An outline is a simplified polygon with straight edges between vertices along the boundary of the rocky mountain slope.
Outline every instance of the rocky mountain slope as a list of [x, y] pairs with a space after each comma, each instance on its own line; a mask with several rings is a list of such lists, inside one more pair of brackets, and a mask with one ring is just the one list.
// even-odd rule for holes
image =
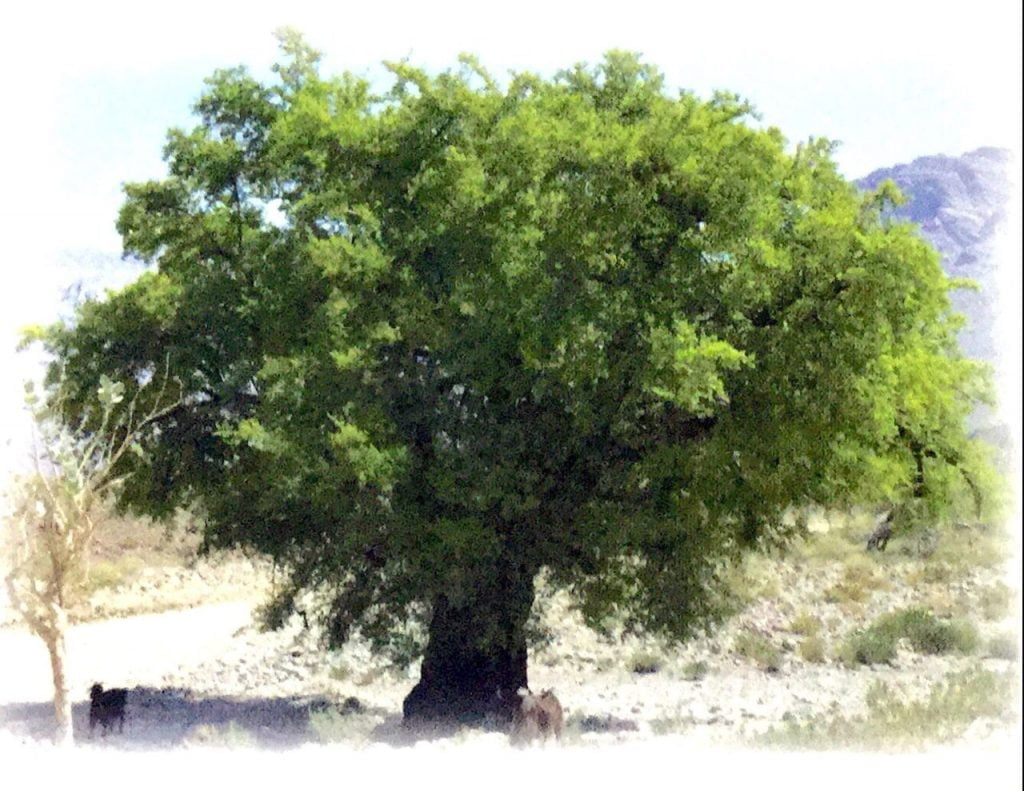
[[956, 157], [943, 155], [923, 156], [910, 162], [876, 170], [857, 182], [863, 189], [872, 189], [887, 178], [893, 180], [908, 197], [908, 202], [896, 211], [897, 216], [919, 224], [924, 237], [941, 252], [944, 269], [950, 276], [971, 278], [980, 284], [981, 291], [959, 291], [954, 294], [954, 305], [969, 318], [961, 337], [962, 346], [969, 356], [995, 363], [999, 363], [998, 339], [994, 337], [996, 275], [999, 264], [996, 247], [999, 235], [1006, 223], [1010, 190], [1011, 154], [1008, 150], [985, 147]]

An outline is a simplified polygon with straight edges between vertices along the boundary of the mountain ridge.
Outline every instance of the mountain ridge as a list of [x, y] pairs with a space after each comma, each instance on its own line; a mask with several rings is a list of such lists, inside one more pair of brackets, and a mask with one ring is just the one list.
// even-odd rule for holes
[[993, 147], [982, 147], [958, 156], [939, 154], [920, 156], [911, 161], [877, 169], [854, 183], [863, 190], [875, 189], [885, 179], [892, 179], [908, 199], [906, 204], [893, 210], [894, 217], [918, 223], [922, 235], [940, 252], [944, 269], [950, 277], [966, 277], [978, 283], [979, 291], [959, 289], [951, 294], [954, 307], [967, 316], [967, 324], [960, 334], [961, 347], [967, 356], [995, 364], [1000, 361], [999, 346], [994, 334], [999, 267], [998, 242], [1009, 218], [1008, 210], [1011, 194], [1010, 176], [1013, 156], [1009, 150]]

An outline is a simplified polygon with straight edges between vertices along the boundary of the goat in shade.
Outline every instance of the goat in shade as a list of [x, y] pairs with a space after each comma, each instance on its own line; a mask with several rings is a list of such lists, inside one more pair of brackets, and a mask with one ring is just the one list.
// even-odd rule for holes
[[127, 689], [116, 689], [104, 690], [101, 684], [97, 683], [90, 688], [89, 728], [91, 735], [97, 722], [102, 726], [104, 735], [107, 731], [116, 722], [119, 728], [118, 733], [123, 732], [127, 694]]

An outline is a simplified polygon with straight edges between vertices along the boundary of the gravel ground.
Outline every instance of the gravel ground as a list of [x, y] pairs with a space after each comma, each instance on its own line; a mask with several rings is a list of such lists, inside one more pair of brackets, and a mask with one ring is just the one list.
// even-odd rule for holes
[[[187, 748], [190, 755], [210, 755], [214, 765], [234, 765], [220, 748], [227, 745], [258, 756], [284, 747], [313, 761], [334, 761], [340, 750], [351, 764], [375, 773], [382, 752], [413, 743], [400, 722], [401, 702], [419, 676], [416, 666], [397, 672], [358, 641], [335, 653], [322, 650], [317, 634], [302, 629], [297, 616], [282, 631], [263, 633], [253, 626], [253, 612], [271, 584], [267, 568], [236, 557], [200, 570], [150, 570], [122, 589], [102, 592], [98, 599], [105, 613], [138, 610], [140, 598], [157, 611], [176, 602], [228, 599], [215, 604], [76, 624], [69, 632], [69, 676], [78, 741], [77, 759], [87, 763], [115, 748], [122, 755], [169, 756]], [[739, 633], [753, 628], [780, 646], [799, 638], [786, 632], [788, 600], [808, 600], [796, 582], [784, 586], [781, 596], [756, 602], [715, 635], [674, 650], [649, 642], [603, 639], [580, 624], [564, 595], [548, 595], [541, 599], [542, 620], [554, 637], [530, 655], [531, 687], [555, 689], [564, 706], [571, 736], [562, 750], [566, 756], [604, 753], [596, 747], [665, 758], [678, 774], [679, 757], [711, 765], [735, 754], [744, 757], [732, 770], [785, 760], [778, 754], [745, 748], [754, 735], [791, 720], [842, 711], [846, 717], [863, 710], [866, 690], [882, 679], [903, 698], [920, 698], [950, 671], [981, 665], [993, 670], [1020, 672], [1016, 661], [965, 657], [927, 657], [902, 650], [892, 666], [848, 670], [835, 663], [808, 664], [786, 649], [778, 672], [766, 672], [728, 650]], [[14, 749], [23, 760], [44, 754], [52, 717], [49, 670], [43, 643], [20, 628], [0, 627], [4, 672], [0, 677], [0, 750]], [[998, 768], [1000, 778], [1019, 764], [1019, 721], [977, 720], [954, 745], [930, 750], [929, 773], [947, 756], [955, 768], [977, 764], [973, 776]], [[94, 681], [129, 689], [127, 722], [123, 733], [89, 734], [87, 690]], [[468, 728], [450, 738], [427, 740], [398, 753], [429, 761], [463, 747], [467, 756], [507, 752], [504, 734]], [[912, 603], [920, 593], [896, 588], [874, 597], [860, 618]], [[821, 603], [814, 610], [836, 635], [849, 629], [852, 620]], [[634, 656], [654, 654], [662, 663], [657, 672], [639, 674], [631, 670]], [[698, 661], [708, 669], [698, 681], [686, 670]], [[956, 768], [937, 773], [936, 782], [958, 776]], [[914, 759], [901, 755], [896, 768], [914, 766]], [[985, 626], [990, 632], [1013, 624], [1006, 621]], [[800, 766], [819, 760], [805, 753]], [[886, 773], [884, 756], [872, 757]]]

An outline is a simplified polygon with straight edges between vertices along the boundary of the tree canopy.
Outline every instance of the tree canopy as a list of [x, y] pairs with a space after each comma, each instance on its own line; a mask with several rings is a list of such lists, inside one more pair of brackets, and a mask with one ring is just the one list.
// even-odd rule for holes
[[276, 557], [290, 573], [277, 612], [287, 613], [298, 591], [329, 591], [328, 632], [337, 644], [357, 629], [395, 648], [409, 619], [427, 626], [432, 640], [457, 633], [482, 652], [508, 642], [525, 671], [521, 624], [540, 568], [576, 595], [592, 624], [613, 614], [632, 627], [683, 637], [715, 616], [721, 562], [739, 548], [783, 536], [785, 509], [809, 503], [916, 502], [931, 515], [946, 513], [975, 482], [984, 460], [965, 435], [964, 418], [989, 389], [985, 368], [959, 355], [947, 280], [934, 250], [908, 225], [886, 219], [894, 187], [862, 195], [836, 172], [830, 142], [815, 139], [790, 150], [778, 129], [751, 126], [752, 108], [733, 95], [669, 94], [660, 73], [631, 54], [611, 51], [598, 66], [577, 65], [550, 78], [518, 72], [501, 84], [470, 57], [436, 76], [403, 63], [389, 64], [395, 84], [383, 94], [357, 76], [321, 77], [316, 53], [294, 34], [284, 34], [276, 80], [262, 84], [241, 67], [215, 72], [195, 107], [198, 126], [168, 133], [166, 179], [128, 185], [118, 224], [127, 254], [157, 265], [125, 289], [82, 305], [74, 321], [48, 331], [70, 418], [102, 374], [125, 384], [130, 394], [165, 364], [187, 394], [180, 406], [151, 426], [139, 453], [124, 457], [124, 503], [155, 515], [199, 501], [210, 546], [246, 545]]

